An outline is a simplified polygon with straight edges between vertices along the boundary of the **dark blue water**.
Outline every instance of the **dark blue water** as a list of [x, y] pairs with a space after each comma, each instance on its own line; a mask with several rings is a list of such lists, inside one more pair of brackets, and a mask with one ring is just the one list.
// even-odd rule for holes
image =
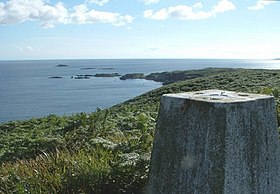
[[[134, 59], [126, 60], [122, 59], [116, 60], [53, 60], [31, 61], [0, 61], [0, 122], [5, 122], [11, 120], [20, 120], [35, 117], [42, 117], [50, 114], [67, 115], [80, 112], [92, 112], [99, 108], [105, 108], [122, 102], [153, 89], [160, 87], [160, 83], [144, 80], [129, 80], [123, 81], [116, 77], [112, 78], [99, 78], [93, 77], [90, 79], [77, 80], [70, 77], [79, 74], [114, 73], [124, 74], [137, 72], [146, 73], [179, 70], [200, 69], [208, 67], [254, 68], [267, 69], [280, 69], [280, 61], [272, 60], [215, 60], [169, 59]], [[60, 76], [64, 79], [49, 79], [50, 76]], [[59, 64], [64, 64], [69, 65], [66, 67], [55, 67]], [[82, 68], [97, 68], [95, 69], [82, 70]]]

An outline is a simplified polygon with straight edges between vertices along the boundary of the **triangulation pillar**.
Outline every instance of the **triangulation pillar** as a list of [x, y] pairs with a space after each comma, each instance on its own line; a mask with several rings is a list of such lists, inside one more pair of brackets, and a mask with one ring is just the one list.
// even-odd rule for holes
[[152, 155], [149, 182], [147, 193], [152, 194], [255, 194], [280, 194], [280, 148], [276, 114], [275, 102], [273, 97], [264, 95], [240, 93], [216, 90], [208, 90], [204, 91], [164, 95], [162, 96]]

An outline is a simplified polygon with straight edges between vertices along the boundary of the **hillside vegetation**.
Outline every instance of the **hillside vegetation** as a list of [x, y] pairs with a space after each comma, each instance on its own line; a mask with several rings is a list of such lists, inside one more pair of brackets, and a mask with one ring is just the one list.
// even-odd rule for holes
[[192, 79], [167, 85], [108, 109], [89, 114], [81, 113], [71, 116], [58, 116], [52, 115], [42, 118], [4, 123], [0, 125], [0, 160], [1, 164], [0, 171], [0, 193], [107, 193], [144, 193], [147, 181], [150, 155], [154, 134], [155, 125], [159, 107], [160, 95], [167, 93], [173, 93], [211, 89], [219, 89], [243, 92], [262, 93], [274, 95], [279, 109], [280, 91], [280, 71], [256, 70], [238, 70], [238, 71], [219, 73], [210, 76]]
[[239, 71], [241, 69], [227, 68], [204, 68], [206, 69], [194, 70], [189, 70], [181, 71], [181, 70], [169, 72], [153, 73], [150, 74], [143, 77], [143, 79], [151, 80], [159, 82], [162, 82], [164, 86], [165, 85], [170, 84], [176, 82], [192, 79], [200, 77], [204, 77], [209, 76], [215, 74], [229, 72]]

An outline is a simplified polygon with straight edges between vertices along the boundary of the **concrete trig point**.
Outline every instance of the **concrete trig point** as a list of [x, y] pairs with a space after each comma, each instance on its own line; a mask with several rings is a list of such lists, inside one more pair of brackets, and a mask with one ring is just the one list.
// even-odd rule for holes
[[279, 136], [277, 130], [277, 123], [275, 102], [273, 97], [264, 95], [240, 93], [216, 90], [208, 90], [204, 91], [163, 95], [161, 100], [161, 104], [151, 161], [151, 167], [149, 180], [148, 193], [159, 194], [218, 194], [222, 193], [227, 194], [280, 194], [280, 151]]

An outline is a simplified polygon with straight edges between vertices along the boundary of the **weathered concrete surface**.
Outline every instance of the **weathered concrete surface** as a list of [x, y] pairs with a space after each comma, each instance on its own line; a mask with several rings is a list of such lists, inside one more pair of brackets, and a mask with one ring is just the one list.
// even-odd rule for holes
[[238, 93], [218, 90], [209, 90], [192, 93], [172, 94], [162, 96], [160, 111], [156, 131], [154, 144], [151, 161], [151, 168], [147, 193], [158, 194], [213, 194], [223, 193], [228, 194], [248, 194], [252, 193], [267, 194], [276, 194], [280, 193], [280, 147], [277, 129], [276, 111], [274, 98], [270, 96], [251, 94]]

